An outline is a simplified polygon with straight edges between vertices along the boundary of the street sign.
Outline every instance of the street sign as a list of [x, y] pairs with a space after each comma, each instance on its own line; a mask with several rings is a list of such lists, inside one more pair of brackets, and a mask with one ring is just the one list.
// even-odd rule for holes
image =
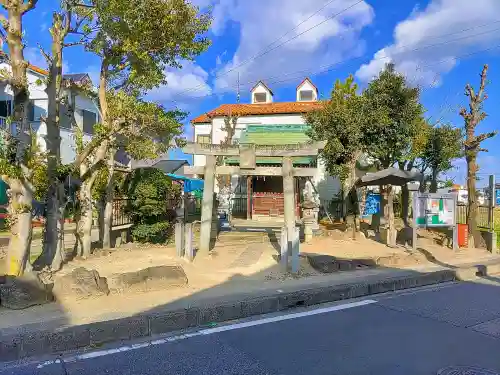
[[495, 200], [496, 206], [500, 207], [500, 189], [496, 189]]

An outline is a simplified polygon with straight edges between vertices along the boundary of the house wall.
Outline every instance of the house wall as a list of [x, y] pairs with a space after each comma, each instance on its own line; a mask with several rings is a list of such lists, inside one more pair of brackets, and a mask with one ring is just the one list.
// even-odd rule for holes
[[[200, 135], [210, 135], [211, 133], [212, 125], [210, 124], [199, 124], [195, 126], [194, 127], [194, 142], [197, 142], [197, 136]], [[196, 166], [204, 166], [206, 162], [206, 157], [203, 155], [193, 155], [193, 165]]]
[[[29, 85], [30, 98], [34, 103], [34, 115], [35, 121], [30, 124], [37, 134], [38, 142], [41, 151], [46, 149], [44, 137], [47, 133], [46, 126], [40, 119], [42, 116], [46, 116], [48, 105], [48, 97], [45, 91], [44, 76], [35, 72], [28, 70], [27, 77]], [[60, 128], [61, 138], [61, 159], [63, 164], [69, 163], [75, 160], [76, 152], [76, 147], [74, 134], [74, 130]], [[96, 123], [98, 118], [98, 112], [95, 104], [88, 97], [78, 94], [75, 98], [75, 118], [76, 122], [79, 126], [83, 124], [80, 110], [86, 110], [96, 113]], [[12, 100], [12, 89], [8, 86], [4, 86], [0, 88], [0, 100]], [[2, 62], [0, 69], [10, 70], [10, 65]], [[88, 141], [91, 139], [90, 135], [84, 135], [84, 141]]]
[[[247, 116], [238, 118], [235, 135], [234, 139], [239, 139], [244, 129], [249, 125], [300, 125], [305, 124], [304, 118], [299, 114], [292, 114], [290, 115]], [[340, 183], [337, 178], [329, 176], [323, 163], [320, 159], [318, 162], [318, 172], [312, 179], [320, 196], [320, 200], [326, 201], [332, 199], [340, 190]], [[195, 141], [197, 135], [202, 134], [206, 135], [212, 133], [212, 144], [219, 144], [225, 139], [227, 132], [223, 131], [224, 121], [223, 117], [212, 118], [213, 130], [212, 132], [212, 125], [206, 124], [195, 125]], [[193, 166], [205, 166], [205, 156], [201, 155], [193, 155]], [[238, 176], [232, 176], [232, 187], [234, 191], [238, 184]], [[246, 190], [246, 186], [243, 186], [242, 192]]]

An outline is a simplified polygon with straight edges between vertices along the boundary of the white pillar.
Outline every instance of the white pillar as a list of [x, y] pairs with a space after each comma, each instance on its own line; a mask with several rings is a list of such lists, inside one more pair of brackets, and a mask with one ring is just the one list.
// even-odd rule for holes
[[202, 205], [200, 233], [200, 251], [208, 253], [210, 249], [211, 227], [212, 223], [215, 177], [216, 157], [212, 155], [207, 155], [204, 176], [204, 187]]
[[282, 170], [283, 180], [284, 206], [284, 214], [285, 226], [287, 229], [288, 254], [291, 254], [291, 244], [295, 234], [295, 200], [294, 187], [293, 166], [291, 157], [284, 157], [283, 160]]

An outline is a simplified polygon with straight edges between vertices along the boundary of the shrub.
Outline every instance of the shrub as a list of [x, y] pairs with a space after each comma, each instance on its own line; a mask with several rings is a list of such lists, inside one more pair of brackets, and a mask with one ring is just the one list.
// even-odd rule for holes
[[165, 243], [168, 239], [170, 235], [169, 229], [171, 223], [163, 221], [164, 222], [158, 222], [151, 224], [139, 224], [133, 227], [132, 234], [133, 240], [143, 243]]
[[127, 209], [132, 218], [134, 225], [132, 232], [133, 239], [140, 242], [162, 243], [166, 242], [170, 234], [170, 224], [175, 218], [168, 206], [168, 202], [179, 198], [180, 194], [180, 190], [172, 184], [171, 179], [158, 169], [136, 169], [129, 177], [128, 184], [128, 195], [131, 200]]

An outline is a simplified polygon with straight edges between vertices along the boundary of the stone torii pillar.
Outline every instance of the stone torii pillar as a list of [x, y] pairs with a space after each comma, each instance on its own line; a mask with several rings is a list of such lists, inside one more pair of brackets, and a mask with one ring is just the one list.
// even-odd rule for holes
[[[287, 237], [287, 242], [291, 251], [291, 244], [298, 240], [295, 228], [295, 208], [294, 177], [313, 177], [317, 172], [316, 168], [293, 168], [292, 157], [302, 156], [317, 155], [319, 149], [324, 148], [325, 142], [317, 142], [292, 145], [281, 145], [277, 147], [246, 145], [220, 145], [189, 143], [182, 150], [187, 154], [206, 155], [206, 166], [198, 166], [184, 167], [184, 174], [189, 175], [204, 174], [204, 187], [202, 207], [199, 251], [209, 253], [212, 229], [212, 218], [214, 207], [214, 195], [215, 175], [232, 175], [237, 174], [243, 176], [282, 176], [284, 192], [284, 212]], [[262, 167], [256, 166], [256, 156], [269, 157], [278, 157], [283, 158], [282, 167]], [[216, 166], [216, 156], [240, 156], [240, 166]]]
[[295, 210], [294, 183], [293, 166], [291, 157], [284, 157], [282, 165], [283, 189], [284, 197], [284, 215], [285, 225], [287, 236], [287, 241], [288, 255], [291, 255], [291, 245], [293, 237], [295, 234]]
[[204, 185], [201, 214], [200, 237], [199, 251], [207, 254], [210, 250], [211, 234], [213, 213], [214, 201], [214, 193], [216, 166], [216, 156], [212, 155], [206, 155], [206, 163], [204, 169]]

